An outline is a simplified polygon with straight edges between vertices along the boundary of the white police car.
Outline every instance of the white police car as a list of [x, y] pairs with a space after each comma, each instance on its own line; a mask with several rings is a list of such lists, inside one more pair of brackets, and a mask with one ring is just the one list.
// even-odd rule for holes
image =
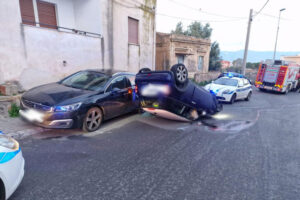
[[9, 198], [20, 184], [23, 178], [24, 174], [24, 168], [25, 162], [18, 142], [9, 136], [3, 135], [0, 130], [0, 200], [5, 200]]
[[234, 103], [237, 100], [243, 99], [247, 101], [249, 101], [251, 97], [252, 93], [252, 87], [248, 79], [244, 78], [228, 76], [224, 76], [214, 81], [210, 84], [206, 85], [204, 88], [209, 91], [216, 96], [219, 101]]

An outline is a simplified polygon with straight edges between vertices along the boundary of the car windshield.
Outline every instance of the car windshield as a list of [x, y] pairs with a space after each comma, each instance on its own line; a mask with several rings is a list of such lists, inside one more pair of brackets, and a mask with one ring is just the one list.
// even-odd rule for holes
[[217, 84], [222, 85], [233, 86], [237, 86], [238, 82], [236, 79], [222, 78], [217, 79], [214, 83]]
[[69, 87], [87, 90], [97, 91], [104, 87], [107, 82], [109, 78], [107, 75], [101, 73], [88, 71], [82, 71], [84, 72], [80, 72], [76, 73], [65, 79], [60, 82], [62, 84]]

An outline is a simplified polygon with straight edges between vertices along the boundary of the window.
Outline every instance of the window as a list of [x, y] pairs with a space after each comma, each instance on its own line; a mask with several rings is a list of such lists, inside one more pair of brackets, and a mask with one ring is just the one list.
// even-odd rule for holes
[[139, 44], [139, 21], [135, 19], [129, 17], [128, 20], [128, 42], [131, 44]]
[[62, 80], [60, 83], [63, 85], [74, 88], [89, 90], [95, 91], [103, 89], [109, 78], [105, 75], [101, 73], [87, 71], [83, 71], [74, 74]]
[[56, 11], [55, 4], [50, 3], [38, 0], [37, 0], [37, 4], [39, 21], [41, 23], [40, 26], [43, 27], [57, 29]]
[[121, 77], [119, 77], [115, 79], [111, 82], [110, 89], [109, 87], [108, 91], [112, 91], [114, 89], [124, 89], [125, 87], [125, 77], [123, 76]]
[[21, 15], [22, 19], [22, 23], [31, 25], [35, 25], [35, 18], [34, 14], [33, 1], [31, 0], [19, 0]]
[[202, 70], [203, 64], [203, 57], [201, 56], [199, 56], [198, 63], [198, 70]]
[[[52, 28], [57, 29], [56, 9], [55, 4], [50, 3], [38, 0], [36, 0], [37, 6], [38, 16], [38, 20], [40, 24], [41, 27]], [[36, 25], [34, 9], [33, 3], [36, 1], [30, 0], [19, 0], [21, 15], [23, 24]]]
[[178, 64], [184, 64], [184, 55], [180, 55], [182, 54], [178, 55], [177, 56], [177, 60]]
[[245, 85], [246, 85], [250, 84], [248, 80], [247, 79], [243, 79], [244, 86]]

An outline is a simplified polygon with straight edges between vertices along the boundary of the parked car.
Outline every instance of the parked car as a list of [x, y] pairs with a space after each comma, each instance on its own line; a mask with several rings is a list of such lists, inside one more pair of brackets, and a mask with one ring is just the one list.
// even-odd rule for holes
[[85, 131], [91, 132], [97, 130], [100, 126], [102, 121], [128, 113], [138, 109], [139, 104], [134, 87], [135, 74], [125, 72], [113, 74], [108, 72], [104, 73], [97, 70], [87, 70], [83, 71], [80, 71], [58, 82], [44, 85], [31, 89], [24, 94], [21, 99], [21, 108], [20, 113], [23, 118], [40, 126], [48, 128], [81, 128]]
[[10, 137], [2, 134], [0, 134], [0, 200], [5, 200], [9, 198], [17, 188], [21, 182], [23, 178], [24, 174], [24, 167], [25, 163], [24, 159], [22, 155], [22, 152], [17, 141]]
[[171, 71], [152, 71], [146, 68], [140, 70], [140, 71], [136, 76], [136, 84], [138, 89], [138, 93], [140, 97], [141, 106], [145, 111], [168, 118], [182, 120], [180, 119], [190, 120], [194, 120], [201, 116], [209, 114], [212, 115], [222, 110], [222, 106], [214, 96], [201, 87], [188, 80], [188, 72], [186, 68], [182, 63], [172, 66]]
[[252, 87], [249, 81], [245, 78], [241, 78], [228, 76], [224, 76], [214, 81], [210, 84], [206, 85], [204, 88], [208, 91], [215, 95], [219, 101], [228, 102], [232, 104], [237, 100], [240, 99], [244, 99], [247, 101], [249, 101], [251, 97], [252, 93]]

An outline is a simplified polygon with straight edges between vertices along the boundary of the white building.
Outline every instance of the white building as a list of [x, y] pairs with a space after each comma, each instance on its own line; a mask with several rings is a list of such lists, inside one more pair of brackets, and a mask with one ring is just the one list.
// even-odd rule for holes
[[67, 75], [80, 70], [87, 69], [110, 69], [135, 72], [144, 67], [154, 68], [155, 62], [155, 12], [156, 0], [42, 0], [2, 0], [0, 6], [0, 84], [6, 81], [13, 80], [19, 81], [24, 88], [27, 89], [40, 84], [56, 81]]

